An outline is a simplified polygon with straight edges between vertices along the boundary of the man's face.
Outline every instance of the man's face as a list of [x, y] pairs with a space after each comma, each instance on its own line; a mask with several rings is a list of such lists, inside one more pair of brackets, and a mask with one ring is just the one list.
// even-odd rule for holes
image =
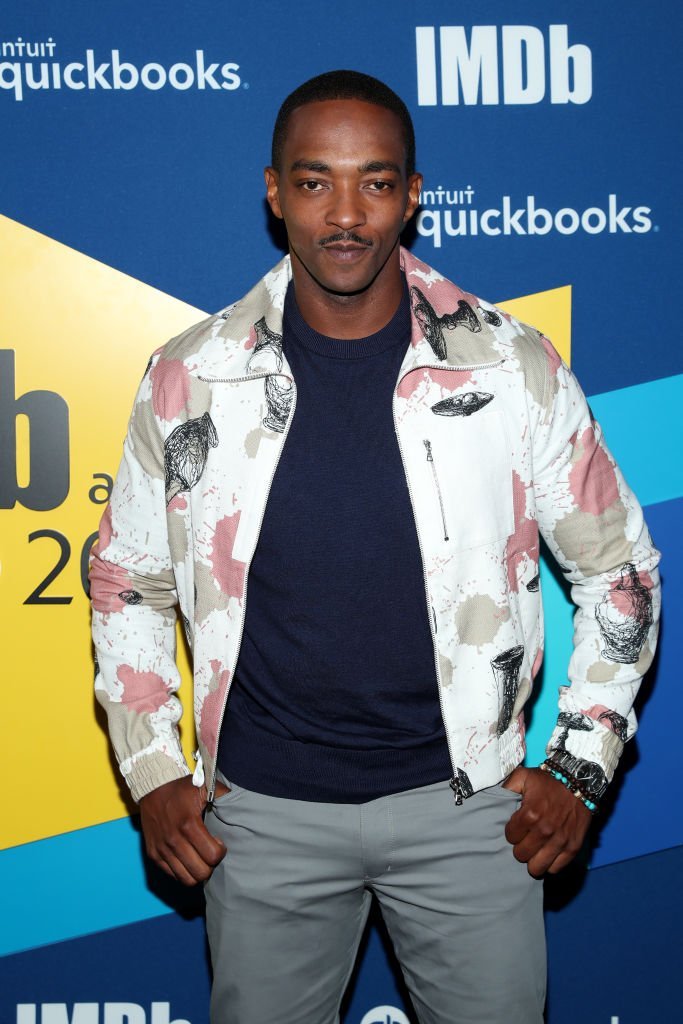
[[324, 291], [348, 296], [366, 290], [394, 259], [398, 266], [398, 241], [401, 230], [417, 208], [422, 179], [417, 173], [407, 177], [401, 123], [395, 114], [385, 108], [357, 100], [334, 100], [307, 104], [294, 111], [288, 124], [280, 172], [266, 168], [267, 199], [275, 216], [285, 221], [295, 275], [300, 267]]

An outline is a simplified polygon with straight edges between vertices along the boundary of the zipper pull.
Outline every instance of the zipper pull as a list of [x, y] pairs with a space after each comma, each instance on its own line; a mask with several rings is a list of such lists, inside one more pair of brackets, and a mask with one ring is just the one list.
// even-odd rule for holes
[[459, 780], [455, 777], [450, 780], [449, 784], [454, 794], [455, 804], [458, 806], [462, 805], [463, 801], [463, 795], [461, 785]]
[[433, 457], [432, 452], [431, 441], [426, 439], [423, 442], [426, 448], [427, 453], [426, 458], [428, 462], [433, 462]]

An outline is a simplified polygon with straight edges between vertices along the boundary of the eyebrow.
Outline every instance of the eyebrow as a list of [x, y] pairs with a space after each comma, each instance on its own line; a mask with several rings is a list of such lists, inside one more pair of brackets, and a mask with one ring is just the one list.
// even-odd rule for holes
[[[398, 165], [391, 161], [368, 161], [358, 167], [358, 172], [362, 174], [371, 173], [380, 173], [388, 171], [393, 172], [400, 175], [401, 171]], [[293, 172], [301, 170], [306, 170], [321, 173], [331, 173], [331, 167], [320, 160], [314, 160], [298, 159], [291, 166], [290, 171]]]
[[292, 164], [290, 169], [291, 171], [306, 170], [322, 173], [330, 173], [330, 167], [322, 161], [299, 159]]
[[358, 169], [360, 173], [379, 173], [387, 171], [390, 171], [400, 175], [401, 171], [400, 167], [395, 163], [391, 161], [369, 161], [359, 167]]

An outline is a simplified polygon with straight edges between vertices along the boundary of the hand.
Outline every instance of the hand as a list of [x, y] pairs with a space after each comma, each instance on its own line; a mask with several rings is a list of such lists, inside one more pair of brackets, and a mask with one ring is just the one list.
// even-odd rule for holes
[[[189, 775], [162, 785], [145, 796], [140, 802], [141, 821], [147, 852], [151, 859], [169, 875], [185, 885], [190, 886], [209, 878], [214, 868], [225, 856], [227, 849], [221, 841], [213, 837], [205, 827], [202, 816], [207, 803], [207, 791], [205, 786], [195, 788]], [[219, 796], [228, 791], [226, 786], [217, 781], [215, 795]]]
[[512, 845], [515, 859], [527, 864], [527, 870], [533, 877], [540, 878], [547, 872], [551, 874], [557, 873], [569, 863], [580, 849], [592, 819], [592, 814], [580, 800], [560, 782], [542, 770], [520, 767], [515, 769], [506, 781], [503, 787], [523, 795], [521, 807], [512, 815], [505, 829], [505, 836]]

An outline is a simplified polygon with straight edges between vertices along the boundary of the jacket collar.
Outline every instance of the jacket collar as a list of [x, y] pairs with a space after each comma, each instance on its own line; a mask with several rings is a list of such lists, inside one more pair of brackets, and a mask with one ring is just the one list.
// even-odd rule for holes
[[[495, 331], [502, 323], [501, 314], [457, 286], [402, 247], [400, 251], [401, 267], [406, 276], [411, 298], [411, 342], [402, 365], [401, 376], [417, 368], [429, 366], [457, 368], [498, 362], [504, 355], [504, 347]], [[193, 362], [200, 376], [210, 379], [234, 380], [276, 373], [288, 374], [289, 369], [282, 355], [282, 326], [285, 295], [292, 275], [290, 258], [288, 254], [273, 268], [238, 302], [194, 329], [200, 332]]]

